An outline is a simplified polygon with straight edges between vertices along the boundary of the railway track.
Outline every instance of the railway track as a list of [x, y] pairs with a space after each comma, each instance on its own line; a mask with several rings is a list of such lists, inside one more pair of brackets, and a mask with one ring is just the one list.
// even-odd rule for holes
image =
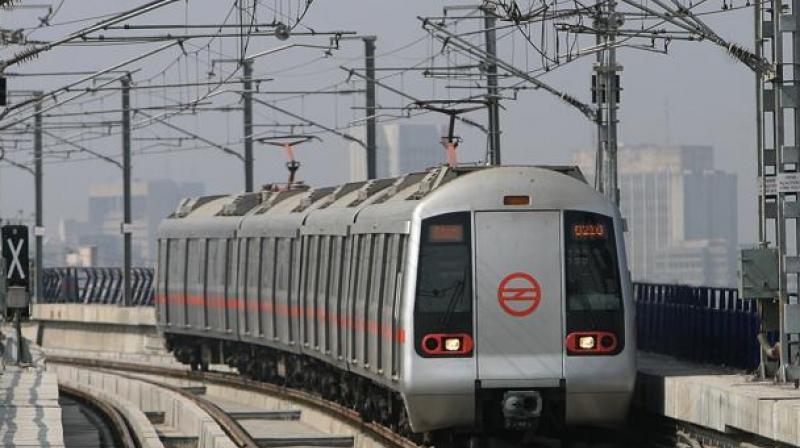
[[[414, 448], [418, 445], [380, 425], [362, 420], [357, 412], [303, 391], [250, 380], [235, 374], [219, 372], [196, 372], [136, 363], [58, 356], [47, 356], [48, 363], [106, 372], [128, 379], [145, 382], [178, 394], [194, 403], [209, 415], [238, 447], [246, 448], [289, 446], [357, 447], [361, 440], [371, 441], [366, 446], [374, 446], [373, 440], [380, 446], [392, 448]], [[313, 409], [356, 429], [358, 437], [330, 435], [309, 429], [299, 422], [300, 412], [260, 409], [256, 406], [247, 406], [219, 396], [209, 396], [205, 394], [205, 384], [265, 395]], [[176, 382], [184, 382], [179, 386]]]
[[102, 448], [136, 448], [142, 445], [133, 430], [128, 426], [124, 418], [116, 408], [111, 404], [79, 389], [61, 385], [59, 391], [66, 448], [89, 448], [93, 447]]
[[[378, 446], [393, 448], [418, 448], [418, 445], [383, 426], [363, 420], [357, 412], [304, 391], [247, 379], [237, 374], [214, 371], [201, 372], [129, 362], [93, 359], [67, 356], [47, 356], [48, 364], [63, 365], [104, 372], [137, 381], [142, 381], [178, 394], [190, 400], [206, 412], [238, 447], [254, 448], [258, 447], [313, 446], [367, 448]], [[655, 417], [633, 418], [630, 432], [622, 438], [626, 441], [600, 442], [610, 434], [593, 433], [580, 436], [585, 440], [566, 444], [559, 440], [541, 438], [526, 444], [526, 448], [563, 448], [567, 447], [596, 448], [645, 447], [713, 447], [738, 448], [742, 446], [770, 446], [740, 435], [718, 433], [693, 427], [689, 428], [669, 419]], [[274, 406], [261, 406], [243, 403], [237, 400], [236, 391], [257, 394], [292, 403], [304, 408], [312, 409], [355, 430], [356, 436], [330, 435], [318, 430], [310, 430], [299, 421], [301, 412], [294, 407], [276, 410]], [[219, 388], [216, 394], [206, 394], [206, 386]]]

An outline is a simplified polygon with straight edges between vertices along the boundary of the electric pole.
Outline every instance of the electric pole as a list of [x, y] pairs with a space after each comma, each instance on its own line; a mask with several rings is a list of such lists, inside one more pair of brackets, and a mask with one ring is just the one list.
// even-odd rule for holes
[[42, 161], [43, 153], [43, 131], [41, 109], [41, 103], [42, 93], [37, 91], [34, 95], [37, 101], [35, 105], [34, 130], [34, 164], [35, 186], [35, 226], [34, 230], [35, 240], [35, 293], [34, 298], [37, 303], [41, 301], [43, 297], [43, 238], [44, 234], [43, 217], [43, 165]]
[[486, 53], [491, 57], [485, 61], [485, 67], [487, 83], [488, 135], [489, 144], [488, 165], [501, 165], [500, 138], [499, 109], [498, 70], [497, 65], [495, 62], [497, 55], [496, 20], [494, 12], [495, 7], [487, 3], [482, 7], [484, 14], [485, 42]]
[[366, 150], [367, 172], [367, 179], [375, 179], [377, 176], [377, 163], [376, 158], [377, 154], [376, 135], [376, 103], [375, 80], [375, 36], [366, 36], [362, 38], [365, 45], [366, 92]]
[[253, 168], [254, 170], [253, 151], [253, 130], [252, 69], [253, 59], [244, 59], [241, 61], [243, 70], [243, 95], [244, 109], [243, 113], [244, 125], [244, 158], [245, 180], [245, 191], [250, 192], [254, 191]]
[[[800, 161], [800, 110], [797, 103], [798, 75], [794, 70], [785, 70], [786, 66], [793, 67], [800, 61], [800, 33], [797, 27], [800, 23], [800, 11], [796, 0], [788, 13], [782, 0], [771, 0], [769, 6], [756, 5], [755, 11], [756, 53], [763, 56], [765, 46], [771, 49], [767, 55], [775, 71], [774, 76], [767, 76], [757, 71], [757, 147], [761, 187], [759, 198], [759, 236], [762, 248], [766, 249], [769, 243], [767, 239], [769, 234], [773, 234], [776, 249], [777, 289], [775, 297], [758, 297], [762, 333], [778, 330], [778, 364], [776, 376], [779, 381], [790, 381], [800, 378], [800, 371], [796, 365], [791, 365], [797, 351], [788, 341], [800, 332], [800, 323], [789, 318], [800, 310], [800, 304], [790, 302], [789, 297], [797, 294], [796, 282], [789, 282], [789, 277], [794, 276], [795, 281], [800, 273], [800, 257], [797, 250], [789, 250], [786, 226], [793, 220], [795, 227], [793, 233], [800, 231], [800, 208], [796, 204], [800, 197], [798, 165]], [[785, 119], [789, 115], [792, 119], [790, 139], [786, 137]], [[765, 375], [763, 352], [760, 374]], [[772, 232], [765, 227], [774, 222]], [[800, 250], [800, 239], [795, 238], [795, 243]]]
[[617, 159], [617, 128], [618, 124], [617, 113], [619, 98], [619, 77], [618, 73], [623, 68], [616, 63], [616, 36], [617, 30], [623, 23], [622, 15], [616, 13], [616, 0], [609, 0], [600, 7], [601, 11], [595, 19], [595, 27], [598, 31], [596, 41], [599, 47], [603, 47], [602, 51], [598, 52], [594, 68], [595, 74], [593, 78], [593, 100], [598, 104], [597, 113], [598, 143], [596, 158], [595, 186], [610, 200], [618, 206], [620, 198], [618, 184]]
[[131, 216], [131, 133], [130, 110], [130, 77], [126, 76], [121, 79], [122, 89], [122, 136], [123, 180], [123, 217], [122, 232], [124, 237], [123, 272], [123, 306], [132, 306], [131, 275], [131, 261], [132, 239]]

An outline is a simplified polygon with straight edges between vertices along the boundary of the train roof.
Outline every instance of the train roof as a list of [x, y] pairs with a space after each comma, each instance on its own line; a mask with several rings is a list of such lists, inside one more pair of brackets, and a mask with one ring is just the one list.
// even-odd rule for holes
[[[159, 228], [159, 237], [232, 237], [236, 234], [245, 237], [293, 237], [300, 233], [346, 235], [350, 227], [355, 231], [388, 232], [402, 232], [413, 212], [426, 197], [457, 179], [498, 169], [514, 168], [542, 173], [561, 174], [555, 178], [589, 188], [579, 168], [575, 166], [513, 166], [491, 167], [482, 166], [450, 167], [445, 165], [392, 178], [347, 183], [336, 186], [313, 188], [300, 184], [289, 189], [268, 185], [262, 191], [229, 195], [217, 195], [183, 199], [175, 211], [162, 222]], [[371, 216], [375, 219], [358, 220], [359, 215], [366, 209], [370, 211], [363, 216]]]

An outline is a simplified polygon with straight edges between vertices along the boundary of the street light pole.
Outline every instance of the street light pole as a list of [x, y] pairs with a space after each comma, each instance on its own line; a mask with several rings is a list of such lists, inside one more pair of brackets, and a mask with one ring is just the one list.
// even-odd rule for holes
[[131, 217], [131, 132], [130, 109], [130, 84], [131, 80], [129, 76], [121, 78], [122, 90], [122, 141], [123, 175], [123, 218], [122, 231], [124, 239], [123, 270], [123, 306], [132, 306], [131, 283], [131, 258], [132, 240]]

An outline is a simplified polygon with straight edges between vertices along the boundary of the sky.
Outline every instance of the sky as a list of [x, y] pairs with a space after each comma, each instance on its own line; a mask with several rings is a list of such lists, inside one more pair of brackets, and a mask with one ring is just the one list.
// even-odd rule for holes
[[[713, 145], [718, 169], [738, 174], [740, 244], [754, 241], [756, 232], [755, 79], [751, 71], [710, 42], [672, 42], [667, 55], [622, 48], [617, 58], [623, 67], [619, 133], [622, 144]], [[271, 93], [277, 91], [364, 88], [339, 67], [363, 68], [361, 41], [345, 41], [327, 58], [321, 49], [297, 47], [256, 59], [253, 76], [264, 80], [256, 97], [318, 121], [346, 132], [347, 125], [358, 125], [363, 114], [363, 95], [318, 95], [301, 97]], [[319, 32], [345, 30], [377, 36], [377, 67], [407, 67], [439, 53], [441, 46], [422, 30], [418, 16], [441, 15], [443, 6], [460, 2], [424, 0], [316, 0], [301, 23]], [[502, 155], [504, 163], [569, 164], [573, 152], [595, 146], [595, 126], [574, 109], [543, 91], [529, 90], [501, 103]], [[203, 181], [209, 193], [241, 191], [243, 187], [242, 162], [216, 149], [190, 149], [202, 143], [176, 139], [179, 133], [136, 115], [134, 128], [134, 179], [143, 180]], [[46, 159], [44, 196], [46, 233], [53, 236], [61, 219], [85, 219], [87, 188], [95, 183], [120, 182], [120, 170], [112, 164], [73, 153], [65, 160], [67, 147], [46, 136], [46, 150], [59, 152]], [[234, 64], [211, 62], [215, 59], [236, 57], [238, 40], [195, 40], [186, 43], [186, 57], [177, 46], [129, 66], [136, 86], [239, 78]], [[98, 71], [163, 45], [150, 43], [136, 45], [66, 46], [53, 49], [34, 60], [9, 68], [7, 72], [34, 73], [74, 70]], [[299, 176], [312, 185], [327, 185], [348, 180], [349, 142], [326, 133], [321, 140], [296, 151], [303, 165]], [[36, 30], [28, 38], [47, 40], [63, 36], [88, 22], [72, 22], [114, 12], [144, 3], [118, 0], [66, 0], [50, 22], [59, 25]], [[243, 117], [239, 109], [173, 117], [169, 122], [240, 152]], [[78, 120], [119, 120], [118, 113], [80, 117], [45, 117], [45, 127], [88, 148], [119, 160], [121, 144], [118, 127], [95, 128], [90, 136], [85, 130], [63, 128]], [[227, 15], [233, 1], [201, 2], [181, 1], [125, 23], [137, 24], [196, 23], [218, 24]], [[3, 163], [0, 167], [0, 216], [30, 215], [33, 209], [33, 176]], [[425, 98], [452, 98], [461, 94], [445, 88], [446, 82], [427, 79], [418, 71], [380, 72], [386, 83]], [[588, 58], [565, 66], [539, 78], [588, 102], [592, 61]], [[743, 9], [707, 17], [707, 23], [724, 37], [752, 49], [752, 9]], [[133, 92], [133, 107], [149, 107], [193, 101], [208, 91], [206, 86], [177, 90], [143, 89]], [[285, 180], [284, 155], [272, 147], [256, 144], [256, 184]], [[79, 113], [120, 108], [120, 91], [105, 91], [82, 98], [50, 113]], [[511, 34], [500, 40], [500, 56], [520, 67], [532, 68], [533, 53], [520, 36]], [[464, 140], [459, 150], [460, 161], [484, 160], [486, 139], [480, 132], [461, 126], [457, 130]], [[328, 36], [293, 36], [285, 43], [272, 37], [251, 38], [245, 53], [249, 55], [290, 43], [328, 45]], [[80, 77], [10, 77], [10, 90], [52, 90]], [[0, 27], [11, 29], [34, 27], [42, 10], [20, 10], [0, 13]], [[226, 84], [222, 90], [204, 100], [201, 107], [240, 107], [238, 84]], [[297, 7], [298, 0], [261, 0], [258, 21], [267, 22]], [[255, 111], [256, 132], [269, 133], [273, 128], [264, 125], [298, 121], [257, 104]], [[379, 89], [378, 104], [387, 108], [381, 119], [400, 113], [408, 101]], [[31, 160], [30, 141], [6, 147], [9, 157], [24, 163]], [[444, 115], [422, 114], [407, 122], [446, 125]], [[485, 110], [470, 113], [471, 118], [485, 124]], [[125, 30], [106, 30], [105, 36], [133, 35]], [[448, 63], [469, 62], [452, 54]], [[0, 53], [6, 59], [15, 48], [5, 48]], [[460, 25], [459, 32], [475, 26], [468, 22]], [[149, 115], [164, 114], [164, 110], [150, 109]]]

